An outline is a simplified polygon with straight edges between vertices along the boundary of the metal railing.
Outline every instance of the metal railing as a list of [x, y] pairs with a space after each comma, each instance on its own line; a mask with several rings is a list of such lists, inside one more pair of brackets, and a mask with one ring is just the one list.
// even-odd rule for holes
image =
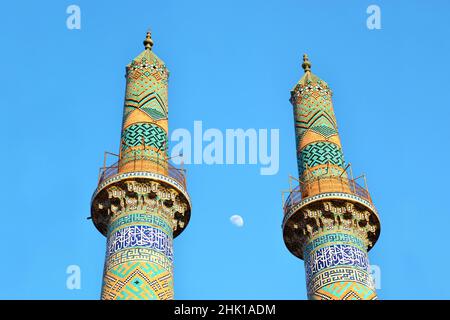
[[[371, 203], [372, 201], [366, 183], [365, 176], [363, 175], [355, 179], [349, 179], [339, 176], [329, 176], [319, 177], [306, 181], [300, 181], [299, 185], [293, 189], [289, 191], [289, 195], [283, 205], [284, 214], [288, 213], [293, 206], [297, 204], [305, 198], [316, 194], [330, 192], [341, 192], [355, 195]], [[365, 187], [362, 186], [355, 181], [360, 178], [364, 178]]]
[[124, 172], [128, 172], [139, 171], [156, 173], [170, 177], [174, 179], [182, 185], [186, 190], [186, 170], [183, 168], [178, 168], [169, 163], [167, 160], [157, 158], [155, 159], [134, 154], [134, 158], [120, 159], [113, 164], [108, 166], [106, 164], [108, 154], [119, 158], [119, 155], [108, 152], [105, 152], [103, 166], [99, 170], [99, 180], [98, 184], [100, 184], [107, 179], [119, 173], [119, 171]]

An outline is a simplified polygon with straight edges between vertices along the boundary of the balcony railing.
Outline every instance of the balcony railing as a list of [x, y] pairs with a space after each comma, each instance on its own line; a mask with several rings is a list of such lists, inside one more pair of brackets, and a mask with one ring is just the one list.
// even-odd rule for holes
[[160, 159], [146, 158], [134, 155], [134, 159], [119, 159], [113, 164], [108, 166], [106, 165], [107, 159], [107, 154], [119, 158], [119, 156], [113, 153], [105, 152], [104, 166], [99, 169], [99, 180], [98, 184], [100, 184], [107, 179], [119, 173], [119, 171], [124, 172], [128, 172], [139, 171], [156, 173], [170, 177], [174, 179], [182, 185], [186, 190], [186, 170], [182, 168], [177, 168], [165, 160]]
[[[306, 181], [300, 181], [300, 184], [289, 192], [289, 195], [283, 205], [284, 214], [287, 214], [291, 208], [307, 197], [321, 193], [334, 192], [339, 192], [352, 194], [357, 196], [372, 203], [371, 197], [366, 187], [361, 186], [356, 181], [358, 179], [348, 179], [343, 177], [333, 176], [324, 176], [322, 177], [318, 177], [314, 179]], [[365, 183], [365, 176], [361, 176], [364, 180]]]

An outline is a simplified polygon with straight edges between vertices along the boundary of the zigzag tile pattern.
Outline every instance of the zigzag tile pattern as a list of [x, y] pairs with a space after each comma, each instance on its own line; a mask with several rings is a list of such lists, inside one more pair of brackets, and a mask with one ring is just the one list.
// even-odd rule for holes
[[372, 289], [362, 284], [354, 282], [337, 282], [330, 284], [323, 287], [310, 296], [310, 299], [315, 300], [376, 300], [377, 298], [376, 292]]
[[173, 299], [173, 277], [171, 273], [160, 266], [158, 264], [140, 261], [133, 261], [120, 264], [107, 271], [104, 276], [102, 294], [102, 299], [107, 300], [134, 300]]
[[307, 130], [312, 130], [321, 134], [325, 133], [317, 130], [315, 129], [325, 127], [332, 131], [327, 132], [324, 136], [327, 138], [338, 133], [336, 124], [334, 123], [334, 119], [327, 112], [323, 110], [313, 110], [307, 114], [301, 114], [299, 118], [296, 122], [296, 126], [298, 137], [302, 138], [304, 134]]
[[[137, 90], [138, 94], [132, 94], [136, 97], [128, 97], [125, 101], [125, 106], [124, 121], [125, 123], [129, 115], [126, 111], [133, 111], [139, 109], [143, 111], [149, 115], [152, 119], [156, 120], [167, 119], [167, 109], [165, 103], [161, 97], [157, 92], [153, 91], [149, 92], [146, 90]], [[141, 79], [137, 81], [141, 81], [144, 85], [148, 85], [148, 81]]]
[[331, 92], [325, 82], [318, 80], [317, 83], [311, 82], [298, 90], [296, 98], [291, 101], [295, 101], [294, 108], [294, 113], [297, 135], [300, 140], [307, 130], [315, 130], [316, 128], [327, 127], [333, 131], [317, 131], [318, 133], [323, 134], [327, 138], [333, 135], [337, 134], [337, 126], [331, 100]]
[[145, 50], [144, 52], [131, 62], [127, 69], [127, 86], [126, 91], [123, 122], [125, 127], [131, 124], [128, 121], [131, 115], [138, 110], [142, 111], [141, 117], [137, 121], [157, 121], [167, 119], [168, 115], [168, 97], [167, 93], [168, 81], [168, 71], [164, 63], [149, 50]]

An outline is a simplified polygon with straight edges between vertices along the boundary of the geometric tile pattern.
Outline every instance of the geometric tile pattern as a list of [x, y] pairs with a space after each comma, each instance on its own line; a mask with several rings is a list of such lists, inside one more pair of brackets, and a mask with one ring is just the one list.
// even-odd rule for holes
[[326, 142], [321, 141], [309, 144], [301, 150], [301, 152], [298, 158], [299, 160], [299, 165], [300, 177], [307, 168], [314, 168], [315, 166], [322, 165], [330, 164], [338, 166], [344, 168], [345, 164], [343, 154], [339, 146], [331, 142]]
[[[309, 79], [304, 87], [300, 88], [297, 92], [295, 103], [298, 107], [294, 108], [294, 112], [296, 127], [300, 138], [309, 130], [316, 130], [321, 127], [327, 127], [332, 130], [328, 132], [324, 131], [324, 135], [327, 137], [337, 133], [337, 126], [331, 100], [331, 91], [328, 87], [322, 80], [318, 79], [318, 83], [315, 87]], [[317, 132], [321, 133], [320, 130]], [[321, 87], [326, 87], [326, 89]]]
[[137, 166], [151, 170], [165, 171], [168, 146], [168, 79], [169, 73], [163, 61], [154, 54], [152, 50], [146, 49], [134, 59], [126, 68], [126, 88], [123, 117], [121, 147], [121, 163], [119, 170], [123, 172], [135, 170], [137, 161]]
[[149, 50], [145, 50], [141, 55], [134, 59], [127, 69], [127, 87], [125, 101], [125, 105], [124, 124], [131, 113], [138, 109], [145, 112], [154, 120], [160, 120], [166, 118], [168, 114], [167, 105], [167, 87], [168, 71], [161, 60]]
[[167, 113], [165, 109], [164, 103], [161, 97], [156, 92], [152, 91], [144, 96], [139, 98], [139, 101], [132, 98], [125, 99], [125, 103], [124, 124], [131, 113], [138, 109], [139, 109], [147, 114], [153, 119], [158, 120], [162, 119], [167, 118]]
[[335, 167], [335, 169], [327, 170], [326, 175], [340, 175], [345, 165], [340, 143], [336, 121], [331, 98], [332, 92], [327, 83], [310, 72], [306, 72], [304, 76], [295, 87], [291, 94], [291, 99], [294, 109], [294, 113], [296, 136], [298, 169], [300, 178], [306, 180], [312, 176], [315, 177], [324, 170], [316, 171], [313, 167], [318, 165], [329, 164]]
[[332, 127], [324, 125], [315, 124], [311, 129], [312, 130], [319, 133], [325, 137], [330, 137], [337, 134], [337, 131]]
[[167, 147], [167, 135], [165, 131], [160, 127], [150, 123], [138, 123], [129, 126], [123, 131], [122, 142], [122, 151], [124, 151], [131, 147], [141, 146], [146, 145], [144, 146], [155, 148], [156, 150], [165, 151]]
[[127, 70], [127, 89], [125, 101], [125, 106], [129, 106], [137, 108], [142, 108], [147, 106], [151, 106], [158, 110], [162, 115], [167, 116], [167, 87], [168, 71], [164, 63], [151, 51], [146, 50], [132, 61]]
[[118, 265], [114, 268], [107, 271], [104, 277], [102, 295], [102, 299], [115, 300], [140, 300], [163, 299], [173, 299], [173, 282], [171, 273], [156, 264], [143, 262], [129, 262]]
[[367, 286], [353, 281], [344, 281], [340, 282], [335, 282], [331, 284], [325, 286], [315, 292], [308, 297], [312, 300], [376, 300], [377, 298], [375, 291]]

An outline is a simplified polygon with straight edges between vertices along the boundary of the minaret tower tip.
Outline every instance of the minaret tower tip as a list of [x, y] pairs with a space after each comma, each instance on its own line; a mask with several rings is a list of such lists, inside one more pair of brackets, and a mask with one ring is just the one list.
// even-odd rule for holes
[[304, 69], [305, 73], [311, 71], [311, 63], [307, 54], [306, 53], [303, 55], [303, 59], [302, 68]]
[[153, 44], [154, 44], [151, 36], [151, 31], [147, 31], [146, 37], [144, 41], [143, 42], [145, 50], [152, 50]]
[[378, 213], [374, 206], [363, 177], [364, 187], [360, 186], [351, 173], [351, 165], [345, 163], [332, 102], [332, 92], [327, 83], [311, 72], [311, 62], [305, 53], [302, 65], [305, 73], [292, 90], [290, 99], [294, 110], [298, 170], [299, 178], [297, 187], [289, 190], [289, 195], [284, 205], [283, 234], [285, 244], [291, 253], [305, 262], [308, 298], [313, 299], [377, 299], [374, 284], [369, 271], [368, 251], [375, 245], [380, 233], [380, 223]]
[[110, 300], [125, 299], [173, 299], [173, 238], [177, 237], [186, 227], [190, 219], [191, 203], [186, 187], [185, 171], [174, 167], [169, 163], [168, 152], [168, 82], [169, 72], [165, 64], [152, 50], [153, 42], [149, 31], [144, 41], [144, 50], [126, 66], [126, 87], [120, 148], [117, 160], [112, 166], [106, 166], [106, 153], [103, 167], [100, 171], [99, 181], [91, 202], [91, 217], [97, 229], [107, 237], [107, 244], [101, 298]]

